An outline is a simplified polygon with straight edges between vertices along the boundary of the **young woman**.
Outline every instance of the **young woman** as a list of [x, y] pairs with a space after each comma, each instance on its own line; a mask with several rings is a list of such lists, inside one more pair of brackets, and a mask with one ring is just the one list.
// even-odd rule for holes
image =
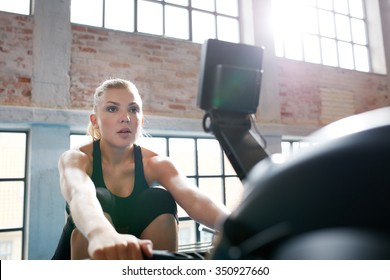
[[[119, 78], [106, 81], [95, 90], [93, 112], [90, 116], [89, 131], [94, 141], [77, 149], [66, 151], [59, 160], [60, 185], [62, 193], [67, 203], [68, 218], [53, 259], [141, 259], [152, 256], [152, 249], [177, 250], [178, 234], [176, 202], [196, 221], [216, 230], [229, 213], [225, 207], [215, 203], [188, 180], [176, 167], [171, 160], [135, 144], [141, 133], [144, 120], [142, 108], [142, 100], [135, 85], [128, 81]], [[156, 183], [164, 188], [150, 187]]]

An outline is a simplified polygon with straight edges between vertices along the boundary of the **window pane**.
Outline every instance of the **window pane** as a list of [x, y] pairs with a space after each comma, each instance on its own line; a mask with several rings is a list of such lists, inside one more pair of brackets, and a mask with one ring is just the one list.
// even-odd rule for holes
[[224, 158], [224, 169], [225, 167], [224, 171], [225, 175], [237, 175], [236, 172], [231, 164], [230, 160], [227, 157], [225, 153], [223, 154]]
[[108, 28], [113, 29], [130, 32], [134, 32], [134, 0], [105, 0], [105, 27]]
[[30, 0], [0, 0], [0, 10], [7, 12], [15, 13], [20, 14], [29, 15], [30, 13]]
[[189, 40], [189, 12], [187, 9], [179, 8], [171, 6], [165, 6], [165, 35], [171, 37]]
[[279, 57], [284, 57], [284, 41], [283, 36], [277, 33], [274, 33], [274, 37], [275, 51], [275, 55]]
[[270, 14], [272, 24], [274, 31], [279, 31], [280, 33], [283, 29], [284, 31], [284, 18], [288, 17], [288, 13], [286, 11], [284, 1], [280, 0], [274, 0], [272, 1], [272, 5], [271, 16]]
[[319, 11], [319, 16], [320, 34], [323, 36], [334, 38], [335, 36], [335, 30], [334, 17], [332, 12], [324, 11]]
[[367, 72], [370, 70], [369, 61], [368, 51], [367, 47], [364, 46], [354, 45], [354, 49], [355, 65], [355, 69], [361, 71]]
[[167, 142], [166, 138], [160, 137], [141, 137], [138, 141], [139, 145], [153, 151], [158, 154], [162, 156], [166, 156], [167, 154]]
[[215, 11], [215, 8], [214, 1], [206, 0], [192, 0], [191, 3], [193, 8], [196, 8], [209, 11]]
[[175, 4], [184, 6], [188, 6], [189, 5], [188, 0], [165, 0], [165, 2]]
[[304, 149], [313, 145], [313, 143], [303, 142], [296, 140], [292, 141], [282, 141], [281, 146], [282, 150], [282, 154], [283, 158], [287, 159], [292, 155], [303, 150]]
[[[223, 14], [229, 15], [237, 17], [238, 15], [238, 5], [237, 0], [218, 0], [216, 1], [217, 7], [217, 12]], [[210, 0], [209, 2], [211, 2]]]
[[348, 0], [336, 0], [338, 1], [334, 1], [334, 8], [335, 12], [340, 13], [347, 15], [349, 12], [348, 4]]
[[290, 59], [301, 60], [303, 59], [302, 54], [302, 48], [301, 35], [293, 32], [285, 36], [285, 57]]
[[341, 15], [336, 15], [335, 18], [336, 22], [336, 26], [337, 38], [341, 40], [347, 41], [351, 41], [351, 33], [349, 17]]
[[188, 213], [179, 205], [177, 203], [177, 214], [179, 218], [185, 217], [189, 217]]
[[211, 38], [211, 39], [215, 39], [216, 37], [215, 17], [211, 14], [196, 11], [192, 11], [192, 19], [193, 37], [193, 41], [199, 43], [204, 43], [204, 41]]
[[305, 5], [315, 6], [316, 4], [316, 0], [302, 0], [302, 4]]
[[222, 184], [222, 179], [220, 178], [199, 178], [199, 189], [203, 192], [207, 194], [212, 200], [218, 203], [222, 203], [224, 198]]
[[333, 10], [333, 5], [332, 0], [318, 0], [318, 7], [323, 9], [332, 10]]
[[179, 224], [179, 241], [178, 239], [179, 246], [185, 244], [192, 244], [196, 242], [196, 227], [195, 222], [191, 220], [192, 221], [180, 221]]
[[337, 52], [336, 41], [331, 39], [323, 38], [321, 39], [322, 53], [322, 60], [324, 65], [334, 66], [338, 66]]
[[70, 135], [70, 147], [71, 149], [78, 148], [81, 146], [86, 144], [92, 142], [92, 137], [89, 135]]
[[292, 154], [292, 148], [290, 142], [286, 141], [282, 141], [281, 146], [282, 154], [286, 159], [290, 157]]
[[235, 43], [239, 43], [239, 24], [238, 20], [230, 18], [219, 16], [217, 16], [218, 38], [220, 40], [227, 41]]
[[81, 24], [101, 27], [103, 20], [103, 0], [71, 0], [71, 22]]
[[293, 141], [292, 144], [292, 151], [295, 155], [301, 148], [301, 142], [297, 141]]
[[0, 147], [1, 151], [0, 162], [0, 178], [24, 178], [25, 174], [25, 168], [26, 146], [26, 133], [14, 133], [0, 132]]
[[221, 149], [217, 140], [213, 139], [198, 139], [198, 175], [221, 175], [222, 173], [221, 153]]
[[238, 177], [233, 177], [231, 178], [227, 178], [226, 177], [225, 182], [226, 204], [227, 208], [232, 211], [240, 204], [242, 196], [244, 189], [244, 187], [242, 183]]
[[211, 244], [213, 241], [214, 235], [212, 233], [205, 231], [201, 231], [200, 234], [200, 242], [202, 243], [206, 243], [207, 245], [207, 243], [211, 245]]
[[169, 138], [169, 155], [171, 159], [175, 162], [180, 170], [183, 171], [186, 176], [191, 176], [196, 174], [195, 161], [195, 140], [190, 138]]
[[24, 182], [0, 182], [0, 229], [9, 228], [18, 228], [23, 226], [23, 221], [24, 199]]
[[364, 45], [367, 44], [367, 38], [366, 33], [365, 24], [363, 20], [353, 19], [351, 19], [351, 23], [352, 31], [353, 42], [356, 43]]
[[339, 53], [340, 67], [348, 69], [354, 69], [353, 51], [351, 43], [342, 42], [338, 42], [338, 49]]
[[272, 4], [272, 13], [271, 18], [274, 31], [279, 32], [283, 35], [293, 33], [300, 33], [304, 30], [303, 27], [305, 24], [305, 20], [310, 20], [307, 17], [306, 10], [300, 5], [293, 1], [279, 0], [274, 0]]
[[314, 34], [318, 34], [319, 32], [318, 27], [318, 23], [317, 10], [313, 7], [307, 7], [302, 9], [304, 9], [304, 16], [302, 17], [303, 25], [302, 23], [303, 31]]
[[350, 15], [354, 17], [361, 18], [361, 19], [364, 18], [364, 9], [362, 0], [349, 0], [350, 10]]
[[320, 41], [318, 36], [312, 35], [305, 35], [304, 38], [304, 54], [305, 60], [306, 62], [317, 63], [321, 63], [321, 62]]
[[295, 147], [294, 152], [298, 152], [303, 151], [303, 150], [313, 146], [314, 145], [316, 144], [302, 141], [296, 141], [293, 143], [295, 143], [299, 144]]
[[11, 232], [4, 232], [0, 233], [0, 260], [21, 260], [22, 258], [22, 231], [13, 231]]
[[159, 3], [155, 3], [144, 1], [138, 1], [138, 31], [151, 34], [159, 35], [163, 35], [163, 14], [162, 5]]

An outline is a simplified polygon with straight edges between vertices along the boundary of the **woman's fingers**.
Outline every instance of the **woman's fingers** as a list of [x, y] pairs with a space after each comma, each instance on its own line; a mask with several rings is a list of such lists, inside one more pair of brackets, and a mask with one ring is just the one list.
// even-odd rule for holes
[[142, 252], [143, 253], [145, 257], [149, 257], [149, 258], [153, 256], [153, 245], [151, 241], [149, 240], [140, 240], [140, 244]]
[[141, 240], [131, 235], [119, 235], [122, 237], [115, 243], [113, 243], [102, 248], [99, 248], [93, 251], [91, 258], [97, 260], [139, 260], [144, 259], [144, 256], [151, 257], [153, 253], [152, 250], [152, 242], [149, 240]]
[[94, 251], [91, 256], [91, 259], [96, 260], [104, 260], [106, 259], [105, 256], [103, 249], [98, 249]]

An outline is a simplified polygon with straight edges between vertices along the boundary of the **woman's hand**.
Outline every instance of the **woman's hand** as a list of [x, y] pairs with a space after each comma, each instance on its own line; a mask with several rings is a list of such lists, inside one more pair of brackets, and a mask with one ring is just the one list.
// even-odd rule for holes
[[97, 234], [89, 239], [88, 253], [91, 259], [98, 260], [141, 260], [145, 257], [152, 257], [153, 254], [152, 249], [152, 242], [149, 240], [145, 240], [139, 239], [132, 235], [126, 234], [121, 234], [114, 232], [116, 233], [103, 233]]

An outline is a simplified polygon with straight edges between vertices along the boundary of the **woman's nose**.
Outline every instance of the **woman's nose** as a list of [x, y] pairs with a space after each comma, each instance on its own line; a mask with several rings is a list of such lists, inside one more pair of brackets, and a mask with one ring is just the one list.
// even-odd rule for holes
[[127, 114], [122, 117], [120, 122], [123, 123], [130, 123], [130, 118], [128, 114]]

